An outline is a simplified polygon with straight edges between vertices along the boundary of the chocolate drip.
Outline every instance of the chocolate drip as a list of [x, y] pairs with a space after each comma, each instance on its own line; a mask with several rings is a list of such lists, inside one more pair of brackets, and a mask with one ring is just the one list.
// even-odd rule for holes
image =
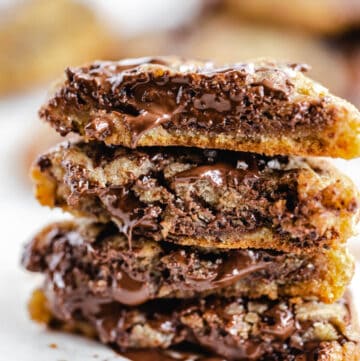
[[[183, 111], [183, 105], [177, 103], [176, 99], [163, 96], [161, 92], [156, 91], [158, 87], [166, 86], [172, 88], [166, 75], [164, 75], [164, 79], [156, 82], [153, 85], [151, 78], [145, 81], [126, 88], [126, 92], [133, 94], [133, 98], [129, 99], [125, 102], [120, 102], [117, 106], [121, 114], [125, 114], [123, 118], [130, 130], [131, 136], [131, 147], [135, 148], [142, 135], [152, 129], [162, 124], [170, 122], [175, 116]], [[117, 73], [115, 76], [108, 78], [109, 83], [114, 94], [118, 93], [122, 83], [126, 83], [128, 78], [131, 78], [131, 72], [127, 73], [127, 71], [144, 64], [161, 65], [167, 65], [163, 60], [155, 58], [142, 58], [129, 60], [124, 65], [122, 61], [117, 64]], [[154, 91], [152, 85], [156, 87]]]
[[[126, 115], [125, 120], [131, 132], [131, 147], [136, 148], [138, 141], [141, 137], [144, 134], [150, 130], [160, 125], [171, 121], [176, 115], [182, 111], [183, 107], [182, 105], [176, 105], [176, 103], [159, 98], [160, 99], [156, 99], [156, 104], [142, 104], [142, 109], [135, 115]], [[137, 104], [133, 107], [136, 109]]]
[[131, 132], [131, 147], [136, 148], [138, 141], [144, 133], [170, 120], [170, 115], [167, 113], [152, 113], [147, 110], [141, 112], [138, 116], [134, 117], [127, 117], [127, 123], [130, 128]]
[[259, 262], [256, 257], [253, 251], [243, 252], [239, 251], [239, 252], [231, 254], [229, 258], [224, 260], [221, 265], [218, 269], [216, 278], [212, 281], [212, 285], [216, 287], [223, 287], [240, 279], [254, 272], [266, 269], [272, 267], [272, 262]]
[[118, 225], [120, 231], [126, 235], [128, 239], [130, 248], [131, 248], [132, 242], [133, 231], [135, 227], [142, 227], [146, 229], [155, 230], [157, 229], [156, 218], [157, 220], [158, 210], [154, 207], [145, 207], [134, 195], [129, 189], [123, 188], [113, 188], [111, 189], [104, 189], [99, 192], [99, 197], [113, 218], [114, 222]]

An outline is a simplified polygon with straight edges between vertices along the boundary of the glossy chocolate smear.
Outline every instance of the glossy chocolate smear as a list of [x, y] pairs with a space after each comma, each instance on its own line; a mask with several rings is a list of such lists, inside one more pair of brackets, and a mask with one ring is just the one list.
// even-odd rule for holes
[[192, 182], [202, 179], [207, 179], [212, 182], [215, 186], [219, 186], [226, 185], [230, 183], [235, 184], [240, 184], [245, 178], [256, 177], [258, 174], [258, 172], [254, 170], [254, 171], [242, 169], [238, 169], [233, 166], [229, 164], [223, 163], [218, 163], [218, 164], [202, 166], [194, 167], [176, 174], [173, 179], [173, 184], [176, 185], [176, 184]]
[[176, 252], [164, 257], [163, 261], [170, 266], [170, 274], [179, 274], [184, 280], [183, 287], [190, 290], [205, 291], [228, 286], [251, 274], [262, 270], [271, 269], [273, 262], [271, 261], [266, 262], [261, 260], [256, 253], [251, 250], [243, 250], [233, 251], [221, 258], [218, 258], [209, 272], [205, 273], [196, 274], [191, 266], [192, 261], [186, 253], [186, 252], [180, 250]]
[[234, 282], [254, 272], [261, 270], [267, 269], [272, 267], [273, 262], [265, 262], [258, 259], [253, 251], [249, 250], [250, 251], [240, 252], [242, 251], [235, 252], [228, 256], [218, 268], [217, 275], [211, 283], [216, 287], [222, 287]]
[[216, 185], [220, 186], [227, 183], [227, 178], [234, 169], [234, 167], [228, 164], [223, 164], [219, 163], [221, 164], [202, 166], [196, 167], [177, 173], [174, 177], [174, 183], [182, 183], [194, 181], [205, 178], [208, 179]]
[[174, 185], [181, 183], [188, 183], [203, 179], [207, 179], [216, 186], [237, 185], [241, 183], [245, 178], [258, 177], [261, 173], [261, 168], [265, 168], [265, 162], [258, 159], [253, 155], [239, 152], [238, 154], [222, 153], [214, 152], [214, 158], [211, 157], [211, 151], [209, 151], [208, 165], [201, 165], [185, 170], [174, 175], [172, 183]]
[[[131, 131], [131, 144], [132, 148], [135, 148], [140, 137], [151, 129], [168, 122], [181, 112], [183, 106], [175, 104], [177, 103], [170, 100], [170, 101], [160, 95], [156, 91], [154, 92], [149, 89], [142, 92], [146, 94], [147, 101], [142, 105], [142, 109], [138, 110], [137, 108], [138, 104], [134, 104], [133, 108], [135, 111], [133, 115], [128, 114], [124, 118]], [[126, 105], [129, 106], [130, 103]]]

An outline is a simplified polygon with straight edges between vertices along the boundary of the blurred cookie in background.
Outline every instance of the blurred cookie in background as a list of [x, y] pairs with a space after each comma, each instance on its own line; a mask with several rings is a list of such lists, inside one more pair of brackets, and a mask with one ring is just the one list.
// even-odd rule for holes
[[126, 44], [127, 57], [135, 57], [156, 54], [173, 54], [191, 58], [212, 59], [219, 63], [234, 63], [260, 57], [268, 57], [293, 62], [300, 62], [311, 64], [310, 76], [324, 85], [337, 95], [347, 94], [347, 65], [343, 56], [326, 43], [317, 37], [311, 37], [299, 32], [287, 31], [272, 26], [255, 24], [242, 21], [228, 13], [217, 11], [211, 15], [200, 18], [190, 26], [173, 32], [148, 34], [129, 39]]
[[258, 21], [262, 23], [271, 23], [318, 33], [325, 34], [331, 34], [343, 31], [360, 25], [360, 1], [356, 0], [294, 0], [290, 1], [278, 0], [225, 0], [229, 8], [229, 10], [243, 18]]
[[349, 72], [350, 72], [349, 76], [352, 80], [350, 83], [348, 96], [349, 100], [359, 107], [360, 107], [360, 43], [356, 49], [354, 49], [354, 50], [349, 58]]
[[182, 55], [184, 52], [184, 48], [186, 45], [188, 34], [187, 27], [173, 31], [160, 31], [144, 33], [129, 36], [123, 39], [123, 47], [128, 58], [132, 58], [161, 55]]
[[224, 15], [207, 18], [189, 38], [185, 51], [185, 55], [203, 58], [213, 58], [222, 63], [229, 63], [259, 57], [267, 57], [311, 64], [310, 76], [324, 85], [336, 94], [344, 94], [347, 80], [346, 65], [342, 56], [334, 51], [318, 38], [307, 36], [298, 32], [288, 31], [274, 27], [238, 21], [236, 18], [223, 14]]
[[332, 47], [342, 54], [346, 62], [347, 66], [347, 91], [345, 95], [349, 100], [359, 107], [360, 107], [360, 26], [359, 28], [340, 34], [336, 36], [330, 37], [327, 40]]
[[112, 52], [119, 47], [115, 45], [117, 41], [86, 5], [69, 0], [32, 0], [20, 3], [0, 17], [0, 96], [6, 94], [28, 89], [34, 86], [55, 78], [60, 74], [66, 66], [78, 64], [99, 58], [112, 58], [120, 55]]

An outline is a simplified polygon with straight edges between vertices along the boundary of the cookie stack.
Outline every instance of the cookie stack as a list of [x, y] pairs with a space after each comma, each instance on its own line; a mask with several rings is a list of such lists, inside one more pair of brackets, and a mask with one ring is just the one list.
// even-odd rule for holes
[[[212, 64], [167, 57], [133, 59], [116, 62], [99, 62], [66, 71], [66, 78], [39, 114], [62, 135], [72, 132], [81, 136], [79, 140], [61, 144], [38, 158], [32, 171], [37, 197], [42, 205], [61, 208], [74, 214], [75, 220], [51, 224], [38, 233], [25, 249], [23, 263], [28, 270], [46, 274], [43, 288], [35, 292], [30, 303], [31, 318], [49, 325], [93, 335], [116, 347], [133, 360], [319, 360], [358, 360], [359, 350], [356, 323], [349, 294], [343, 296], [353, 274], [354, 262], [346, 247], [346, 240], [353, 234], [360, 207], [359, 195], [352, 182], [325, 160], [311, 156], [360, 157], [360, 114], [356, 109], [304, 75], [305, 66], [264, 61], [221, 67]], [[181, 346], [182, 352], [158, 351]]]

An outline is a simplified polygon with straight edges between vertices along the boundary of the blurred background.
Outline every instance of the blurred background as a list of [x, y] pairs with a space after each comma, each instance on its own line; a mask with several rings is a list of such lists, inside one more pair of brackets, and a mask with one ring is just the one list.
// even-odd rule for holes
[[[83, 360], [100, 352], [107, 360], [118, 359], [112, 352], [86, 340], [70, 338], [60, 342], [68, 336], [45, 333], [27, 319], [25, 307], [26, 300], [34, 286], [34, 277], [20, 270], [19, 259], [23, 243], [49, 220], [66, 216], [60, 212], [42, 208], [33, 200], [28, 172], [31, 163], [38, 154], [62, 140], [57, 134], [37, 119], [37, 110], [46, 98], [47, 92], [67, 67], [98, 59], [117, 59], [127, 57], [174, 54], [186, 57], [212, 59], [220, 63], [234, 63], [257, 57], [270, 57], [291, 62], [311, 64], [310, 76], [319, 81], [337, 95], [342, 96], [360, 107], [360, 0], [189, 0], [185, 1], [167, 0], [85, 0], [81, 1], [69, 0], [0, 0], [0, 217], [1, 221], [0, 264], [0, 354], [8, 361]], [[335, 160], [336, 164], [360, 186], [360, 160], [349, 161]], [[360, 247], [355, 239], [350, 242], [353, 252], [360, 262]], [[45, 347], [55, 341], [60, 345], [56, 349]], [[354, 284], [360, 279], [357, 274]]]

